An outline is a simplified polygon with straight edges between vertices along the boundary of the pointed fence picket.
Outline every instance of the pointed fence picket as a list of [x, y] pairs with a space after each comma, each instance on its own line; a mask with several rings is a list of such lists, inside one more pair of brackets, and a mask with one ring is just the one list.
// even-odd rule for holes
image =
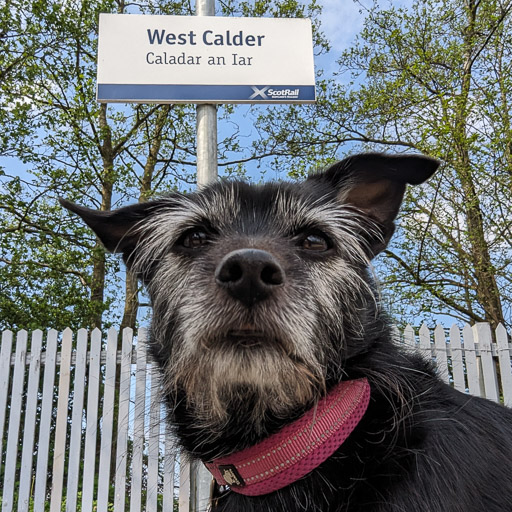
[[18, 497], [18, 511], [22, 512], [29, 509], [31, 474], [36, 421], [37, 395], [40, 373], [42, 335], [42, 331], [38, 330], [33, 332], [32, 337], [31, 355], [29, 368], [24, 426], [23, 432], [22, 453], [20, 476], [20, 483]]
[[4, 467], [5, 468], [4, 479], [2, 505], [2, 512], [10, 511], [14, 509], [14, 495], [16, 479], [16, 467], [19, 443], [18, 439], [21, 419], [23, 392], [23, 387], [25, 376], [25, 364], [27, 345], [27, 331], [19, 331], [16, 341], [16, 348], [12, 389], [9, 419], [7, 434], [7, 443]]
[[99, 476], [98, 481], [98, 501], [97, 512], [107, 512], [109, 490], [110, 488], [110, 471], [112, 440], [114, 421], [115, 398], [117, 341], [117, 331], [113, 328], [108, 331], [106, 361], [104, 382], [103, 407], [99, 468], [98, 472]]
[[511, 362], [511, 354], [509, 342], [510, 339], [503, 325], [500, 324], [496, 330], [497, 347], [498, 353], [501, 381], [503, 392], [503, 400], [505, 405], [512, 408], [512, 372], [505, 370], [510, 368]]
[[481, 374], [481, 369], [480, 362], [477, 358], [476, 349], [474, 342], [474, 337], [472, 328], [468, 325], [463, 326], [463, 334], [464, 352], [467, 371], [468, 384], [469, 394], [480, 397], [485, 396]]
[[[146, 384], [146, 355], [143, 343], [139, 343], [137, 347], [137, 364], [135, 388], [135, 400], [133, 430], [133, 448], [131, 472], [132, 476], [132, 481], [131, 486], [132, 494], [130, 504], [130, 512], [137, 512], [141, 510], [142, 498], [142, 473], [144, 442], [145, 410]], [[145, 339], [144, 332], [140, 333], [141, 337]]]
[[148, 459], [147, 484], [147, 489], [146, 512], [158, 512], [158, 482], [159, 460], [160, 421], [160, 412], [161, 404], [158, 398], [159, 386], [157, 371], [155, 367], [151, 366], [148, 371], [150, 376], [150, 385], [151, 392], [149, 396], [150, 403], [149, 426]]
[[492, 347], [492, 334], [489, 324], [483, 323], [478, 323], [473, 326], [475, 340], [479, 349], [482, 374], [484, 385], [484, 396], [489, 399], [498, 402], [500, 401], [499, 390], [496, 368]]
[[[180, 464], [172, 436], [165, 426], [165, 412], [159, 394], [158, 371], [147, 358], [145, 349], [146, 331], [141, 328], [136, 336], [129, 328], [120, 335], [113, 328], [104, 334], [97, 330], [90, 333], [80, 329], [76, 335], [68, 329], [62, 333], [36, 331], [30, 336], [23, 330], [15, 336], [10, 331], [2, 332], [0, 354], [0, 512], [51, 511], [82, 512], [176, 512], [204, 512], [208, 496], [196, 496], [197, 470], [194, 465]], [[441, 378], [460, 391], [488, 398], [512, 406], [512, 349], [510, 333], [501, 325], [493, 332], [487, 323], [471, 326], [444, 328], [437, 325], [432, 332], [425, 324], [417, 330], [408, 325], [401, 335], [396, 331], [395, 336], [410, 350], [416, 350], [435, 361]]]
[[68, 477], [67, 481], [66, 504], [66, 512], [74, 512], [77, 507], [77, 497], [78, 493], [80, 464], [82, 449], [81, 443], [82, 437], [82, 426], [83, 408], [85, 393], [87, 362], [87, 345], [88, 341], [87, 332], [84, 328], [78, 331], [75, 358], [74, 378], [73, 401], [71, 421], [71, 430], [69, 447]]
[[461, 338], [459, 326], [453, 325], [450, 329], [449, 339], [450, 341], [452, 376], [455, 389], [465, 393], [467, 386], [466, 387], [465, 377], [463, 355], [463, 348], [461, 344]]
[[35, 475], [34, 505], [33, 509], [39, 511], [45, 510], [45, 504], [47, 501], [48, 469], [48, 462], [50, 455], [50, 440], [52, 429], [54, 426], [53, 418], [54, 404], [54, 383], [56, 371], [58, 340], [58, 333], [54, 330], [50, 330], [46, 339], [45, 363], [45, 368], [42, 387], [42, 394], [39, 424], [39, 432], [37, 448], [37, 462]]
[[66, 329], [63, 334], [60, 355], [60, 372], [58, 388], [58, 394], [57, 411], [55, 431], [55, 441], [52, 471], [51, 498], [50, 503], [50, 512], [60, 512], [61, 507], [63, 483], [66, 455], [66, 442], [68, 422], [68, 409], [71, 372], [72, 334], [71, 329]]
[[131, 378], [132, 354], [132, 350], [133, 346], [132, 341], [133, 331], [130, 329], [125, 329], [122, 338], [122, 348], [120, 364], [120, 378], [118, 414], [118, 424], [116, 462], [115, 490], [114, 495], [114, 512], [122, 512], [125, 510], [126, 488], [126, 478], [128, 451], [128, 432]]
[[2, 332], [2, 344], [0, 348], [0, 440], [4, 439], [4, 426], [6, 414], [6, 408], [10, 386], [11, 355], [12, 349], [13, 333], [9, 331]]

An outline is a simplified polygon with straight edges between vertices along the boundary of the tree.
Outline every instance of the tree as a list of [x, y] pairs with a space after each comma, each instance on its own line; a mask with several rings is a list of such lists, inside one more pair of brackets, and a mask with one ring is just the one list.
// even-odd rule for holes
[[[9, 0], [6, 6], [0, 9], [0, 71], [4, 80], [0, 81], [0, 163], [2, 186], [0, 193], [1, 220], [0, 275], [3, 279], [0, 315], [2, 326], [17, 328], [30, 326], [63, 328], [68, 321], [73, 326], [105, 326], [122, 316], [121, 325], [135, 327], [138, 305], [136, 279], [126, 273], [126, 297], [118, 293], [125, 276], [119, 273], [118, 260], [105, 254], [101, 244], [89, 233], [85, 238], [83, 228], [57, 206], [57, 196], [62, 196], [94, 208], [107, 210], [130, 201], [143, 200], [171, 188], [184, 188], [194, 183], [195, 151], [195, 107], [188, 105], [97, 105], [95, 97], [96, 49], [99, 12], [134, 12], [135, 7], [116, 0], [97, 0], [75, 3], [46, 0], [35, 2]], [[314, 0], [308, 5], [288, 0], [273, 2], [259, 0], [255, 3], [228, 1], [220, 5], [223, 14], [296, 16], [315, 15], [319, 9]], [[239, 133], [234, 132], [219, 141], [220, 165], [229, 174], [245, 171], [240, 163], [262, 155], [230, 156], [235, 152], [243, 152]], [[164, 2], [157, 0], [137, 4], [137, 12], [155, 14], [193, 14], [188, 2]], [[221, 110], [221, 116], [229, 120], [235, 108], [228, 106]], [[317, 32], [318, 43], [326, 44]]]
[[512, 325], [511, 264], [511, 147], [510, 107], [512, 52], [511, 2], [464, 0], [417, 0], [409, 7], [381, 9], [377, 3], [367, 10], [364, 28], [353, 46], [339, 56], [339, 77], [320, 82], [321, 97], [317, 107], [305, 111], [273, 112], [260, 118], [259, 127], [276, 151], [288, 156], [300, 173], [332, 159], [340, 148], [377, 148], [395, 151], [419, 151], [438, 158], [443, 162], [442, 171], [419, 191], [412, 191], [408, 196], [401, 225], [403, 229], [381, 263], [387, 275], [385, 283], [392, 294], [396, 313], [418, 317], [422, 313], [410, 305], [414, 301], [433, 314], [447, 314], [466, 321], [489, 321], [495, 327], [499, 322]]

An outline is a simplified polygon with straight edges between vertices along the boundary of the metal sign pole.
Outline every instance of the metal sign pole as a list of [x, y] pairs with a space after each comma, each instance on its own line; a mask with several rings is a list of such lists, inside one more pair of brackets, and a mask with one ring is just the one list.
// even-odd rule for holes
[[[217, 166], [217, 110], [216, 105], [204, 104], [199, 104], [197, 107], [197, 179], [198, 188], [204, 186], [216, 180], [218, 175]], [[196, 0], [196, 16], [215, 16], [215, 0]]]
[[[217, 159], [217, 106], [212, 104], [198, 104], [196, 109], [197, 115], [196, 137], [197, 149], [197, 184], [199, 188], [207, 185], [218, 178]], [[202, 463], [191, 464], [190, 473], [190, 512], [205, 512], [209, 506], [212, 477]], [[215, 16], [215, 0], [196, 0], [196, 16]]]

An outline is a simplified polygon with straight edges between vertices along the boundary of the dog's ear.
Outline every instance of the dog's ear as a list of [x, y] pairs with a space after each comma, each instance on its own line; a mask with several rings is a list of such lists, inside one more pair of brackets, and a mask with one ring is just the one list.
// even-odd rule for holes
[[62, 206], [81, 217], [84, 222], [93, 230], [107, 250], [111, 252], [120, 252], [124, 254], [125, 258], [132, 252], [136, 245], [140, 236], [140, 232], [137, 228], [140, 222], [150, 215], [155, 209], [156, 202], [150, 202], [137, 204], [110, 211], [100, 211], [87, 208], [63, 199], [59, 199]]
[[422, 183], [432, 176], [440, 164], [438, 160], [420, 155], [387, 155], [379, 153], [366, 153], [352, 156], [334, 164], [322, 173], [313, 175], [308, 179], [326, 181], [336, 188], [338, 198], [342, 203], [352, 205], [371, 219], [377, 222], [382, 230], [382, 238], [369, 240], [372, 255], [375, 255], [386, 247], [394, 231], [394, 222], [401, 204], [407, 184], [416, 185]]

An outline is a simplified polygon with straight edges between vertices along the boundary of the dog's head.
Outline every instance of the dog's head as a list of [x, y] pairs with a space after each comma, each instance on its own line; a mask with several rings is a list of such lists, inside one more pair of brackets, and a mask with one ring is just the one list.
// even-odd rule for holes
[[64, 206], [81, 216], [110, 251], [122, 253], [127, 266], [137, 274], [150, 294], [153, 310], [151, 350], [162, 368], [169, 401], [183, 401], [199, 426], [217, 429], [233, 415], [245, 411], [248, 430], [264, 429], [265, 417], [284, 418], [315, 402], [330, 382], [342, 380], [345, 362], [368, 347], [367, 332], [377, 327], [379, 306], [367, 268], [371, 259], [386, 246], [394, 230], [394, 222], [407, 184], [420, 184], [432, 175], [439, 162], [422, 156], [387, 156], [380, 154], [362, 154], [348, 158], [300, 183], [276, 183], [254, 186], [239, 182], [219, 182], [191, 195], [177, 193], [152, 201], [107, 212], [94, 211], [63, 201]]

